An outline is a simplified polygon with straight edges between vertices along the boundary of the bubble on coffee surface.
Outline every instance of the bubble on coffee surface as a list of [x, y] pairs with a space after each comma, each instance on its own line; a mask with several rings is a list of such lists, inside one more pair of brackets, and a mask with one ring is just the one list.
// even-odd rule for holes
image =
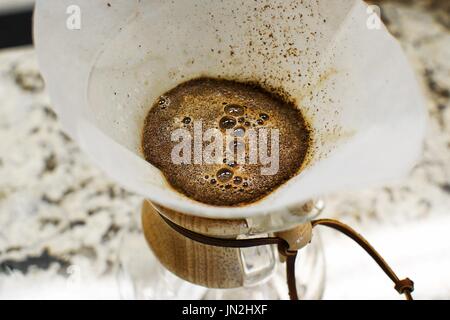
[[234, 168], [238, 165], [236, 161], [232, 160], [230, 161], [226, 161], [226, 158], [225, 161], [225, 165], [226, 163], [229, 167]]
[[244, 149], [246, 145], [243, 141], [237, 140], [233, 140], [235, 141], [231, 141], [228, 146], [228, 150], [232, 152], [237, 153], [241, 151], [241, 150], [244, 151], [246, 150]]
[[169, 97], [162, 95], [164, 96], [160, 96], [158, 102], [159, 107], [164, 110], [165, 109], [170, 105], [170, 98], [167, 98]]
[[245, 136], [246, 131], [244, 127], [239, 127], [234, 129], [233, 134], [235, 137], [239, 137], [241, 138]]
[[[306, 122], [301, 113], [291, 104], [255, 85], [209, 78], [202, 78], [185, 82], [159, 97], [145, 119], [142, 142], [143, 153], [146, 160], [162, 171], [168, 182], [174, 189], [192, 199], [204, 203], [217, 206], [233, 206], [249, 204], [266, 196], [299, 172], [306, 157], [310, 143], [310, 133]], [[201, 121], [203, 132], [212, 128], [221, 130], [222, 134], [230, 132], [233, 138], [231, 143], [224, 138], [223, 145], [224, 158], [213, 164], [196, 164], [192, 155], [190, 164], [177, 165], [172, 162], [171, 153], [177, 143], [171, 140], [172, 133], [180, 127], [190, 132], [193, 138], [194, 121]], [[262, 128], [278, 129], [280, 137], [279, 162], [279, 171], [273, 175], [261, 175], [261, 169], [267, 165], [249, 163], [249, 155], [245, 153], [245, 163], [237, 163], [237, 149], [248, 151], [249, 130], [257, 131]], [[227, 149], [234, 149], [234, 157], [228, 157]], [[203, 149], [210, 143], [203, 141]]]
[[234, 184], [238, 185], [242, 183], [243, 179], [239, 176], [235, 176], [233, 179]]
[[183, 123], [187, 125], [191, 123], [192, 119], [189, 117], [184, 117], [182, 121]]
[[233, 171], [229, 169], [225, 168], [223, 168], [218, 171], [216, 175], [218, 181], [223, 183], [231, 180], [233, 176]]
[[232, 117], [228, 116], [225, 116], [220, 119], [220, 124], [219, 124], [221, 129], [232, 129], [236, 124], [236, 119]]
[[224, 108], [225, 113], [231, 116], [235, 116], [236, 117], [244, 115], [245, 111], [245, 108], [242, 106], [234, 104], [230, 104], [232, 105], [228, 105]]

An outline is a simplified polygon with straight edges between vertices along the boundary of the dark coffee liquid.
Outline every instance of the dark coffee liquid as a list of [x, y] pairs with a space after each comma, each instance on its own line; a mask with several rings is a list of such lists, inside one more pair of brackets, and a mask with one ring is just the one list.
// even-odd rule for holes
[[[257, 86], [231, 81], [205, 78], [185, 82], [161, 96], [148, 113], [144, 125], [142, 145], [145, 159], [161, 170], [172, 187], [190, 198], [206, 204], [221, 206], [236, 206], [254, 202], [264, 197], [298, 173], [306, 157], [310, 143], [310, 132], [301, 113], [291, 104]], [[203, 131], [214, 128], [225, 134], [227, 129], [235, 138], [230, 146], [224, 145], [224, 150], [234, 150], [236, 155], [233, 159], [226, 157], [220, 163], [208, 164], [195, 164], [193, 159], [190, 164], [173, 164], [172, 151], [177, 142], [172, 142], [172, 133], [178, 129], [186, 129], [194, 136], [194, 124], [201, 120]], [[261, 168], [268, 167], [268, 163], [250, 163], [249, 136], [251, 132], [260, 132], [264, 127], [266, 131], [277, 128], [279, 135], [278, 169], [275, 174], [262, 174]], [[237, 160], [237, 150], [245, 150], [245, 163]], [[269, 154], [272, 152], [271, 134], [267, 137]], [[210, 142], [202, 142], [202, 146], [206, 147]], [[192, 151], [194, 148], [194, 141], [192, 141]]]

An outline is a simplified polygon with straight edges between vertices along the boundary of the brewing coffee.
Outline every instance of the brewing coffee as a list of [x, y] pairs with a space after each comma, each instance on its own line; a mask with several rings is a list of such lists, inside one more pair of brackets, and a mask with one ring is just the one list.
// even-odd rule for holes
[[185, 82], [161, 96], [154, 104], [146, 117], [143, 131], [142, 148], [146, 160], [162, 171], [171, 186], [188, 197], [203, 203], [218, 206], [233, 206], [249, 204], [264, 197], [298, 173], [306, 159], [310, 143], [310, 131], [306, 122], [300, 111], [292, 104], [254, 84], [208, 78], [202, 78]]

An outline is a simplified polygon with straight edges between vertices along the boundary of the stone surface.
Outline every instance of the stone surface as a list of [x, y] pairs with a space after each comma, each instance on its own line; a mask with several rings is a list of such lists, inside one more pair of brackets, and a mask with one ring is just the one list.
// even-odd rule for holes
[[[6, 295], [3, 291], [9, 276], [43, 279], [51, 274], [65, 281], [70, 279], [77, 269], [89, 278], [100, 279], [105, 276], [114, 275], [117, 264], [117, 248], [120, 237], [129, 224], [130, 215], [136, 212], [141, 202], [140, 198], [122, 189], [100, 172], [61, 130], [55, 114], [50, 107], [49, 100], [44, 88], [44, 83], [39, 73], [35, 55], [31, 48], [26, 48], [0, 52], [0, 152], [0, 296]], [[16, 285], [18, 291], [26, 289]]]

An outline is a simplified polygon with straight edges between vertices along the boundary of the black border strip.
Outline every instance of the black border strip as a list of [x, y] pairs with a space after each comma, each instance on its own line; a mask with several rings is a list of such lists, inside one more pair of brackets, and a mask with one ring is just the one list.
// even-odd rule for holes
[[28, 10], [24, 11], [16, 12], [8, 14], [0, 14], [0, 49], [5, 48], [21, 46], [28, 45], [32, 45], [32, 17], [33, 13], [32, 10]]

